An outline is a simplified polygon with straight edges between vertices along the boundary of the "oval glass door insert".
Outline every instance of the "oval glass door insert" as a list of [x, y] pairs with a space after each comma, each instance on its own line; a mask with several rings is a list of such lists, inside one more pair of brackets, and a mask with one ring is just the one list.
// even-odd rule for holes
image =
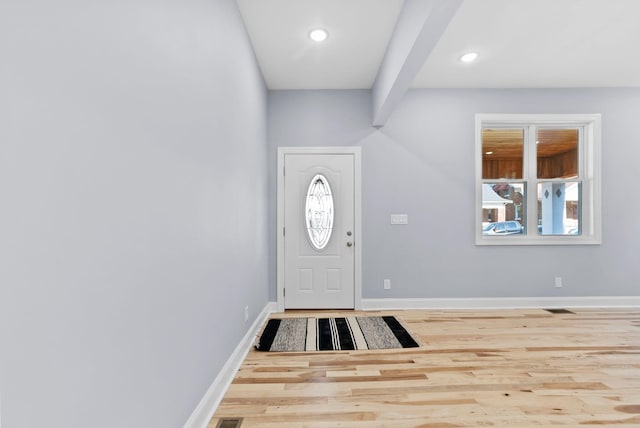
[[310, 241], [314, 248], [321, 251], [328, 243], [331, 237], [334, 218], [334, 207], [333, 196], [327, 179], [321, 174], [317, 174], [312, 179], [308, 189], [305, 207], [305, 223]]

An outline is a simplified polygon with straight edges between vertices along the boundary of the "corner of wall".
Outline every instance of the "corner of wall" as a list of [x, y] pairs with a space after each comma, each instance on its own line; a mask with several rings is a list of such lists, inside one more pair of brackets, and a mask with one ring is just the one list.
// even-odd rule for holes
[[233, 352], [216, 377], [195, 409], [182, 428], [206, 428], [233, 379], [254, 343], [255, 338], [266, 321], [272, 313], [276, 312], [277, 306], [275, 302], [268, 302], [263, 309]]

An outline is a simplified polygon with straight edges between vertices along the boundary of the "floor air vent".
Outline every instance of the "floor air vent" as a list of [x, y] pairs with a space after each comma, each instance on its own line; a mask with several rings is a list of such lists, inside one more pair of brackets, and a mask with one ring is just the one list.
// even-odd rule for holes
[[553, 314], [575, 314], [575, 313], [569, 310], [565, 309], [545, 309], [545, 311], [547, 311]]
[[242, 422], [242, 418], [224, 418], [219, 420], [217, 426], [216, 424], [216, 428], [238, 428], [240, 427]]

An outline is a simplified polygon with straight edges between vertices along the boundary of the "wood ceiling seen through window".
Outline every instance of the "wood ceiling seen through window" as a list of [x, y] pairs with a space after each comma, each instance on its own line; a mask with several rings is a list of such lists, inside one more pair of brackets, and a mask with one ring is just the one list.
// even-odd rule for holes
[[[522, 128], [509, 129], [485, 128], [482, 132], [482, 136], [483, 158], [496, 160], [501, 159], [522, 159], [523, 154], [524, 140], [524, 133]], [[536, 145], [538, 158], [542, 158], [551, 157], [574, 150], [578, 147], [578, 133], [577, 129], [539, 129], [537, 135], [537, 140], [538, 144]], [[485, 154], [492, 151], [490, 155]]]

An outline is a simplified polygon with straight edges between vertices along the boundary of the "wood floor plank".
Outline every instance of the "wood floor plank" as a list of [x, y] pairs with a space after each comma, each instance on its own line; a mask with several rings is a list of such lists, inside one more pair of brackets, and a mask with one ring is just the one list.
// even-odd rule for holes
[[387, 350], [278, 353], [250, 351], [209, 424], [213, 428], [221, 417], [243, 417], [242, 428], [357, 428], [475, 427], [484, 426], [520, 428], [561, 425], [578, 427], [585, 426], [640, 427], [640, 309], [571, 309], [575, 314], [554, 314], [538, 309], [519, 310], [386, 311], [366, 312], [342, 311], [295, 311], [278, 314], [278, 318], [300, 316], [395, 315], [423, 346], [416, 348]]

